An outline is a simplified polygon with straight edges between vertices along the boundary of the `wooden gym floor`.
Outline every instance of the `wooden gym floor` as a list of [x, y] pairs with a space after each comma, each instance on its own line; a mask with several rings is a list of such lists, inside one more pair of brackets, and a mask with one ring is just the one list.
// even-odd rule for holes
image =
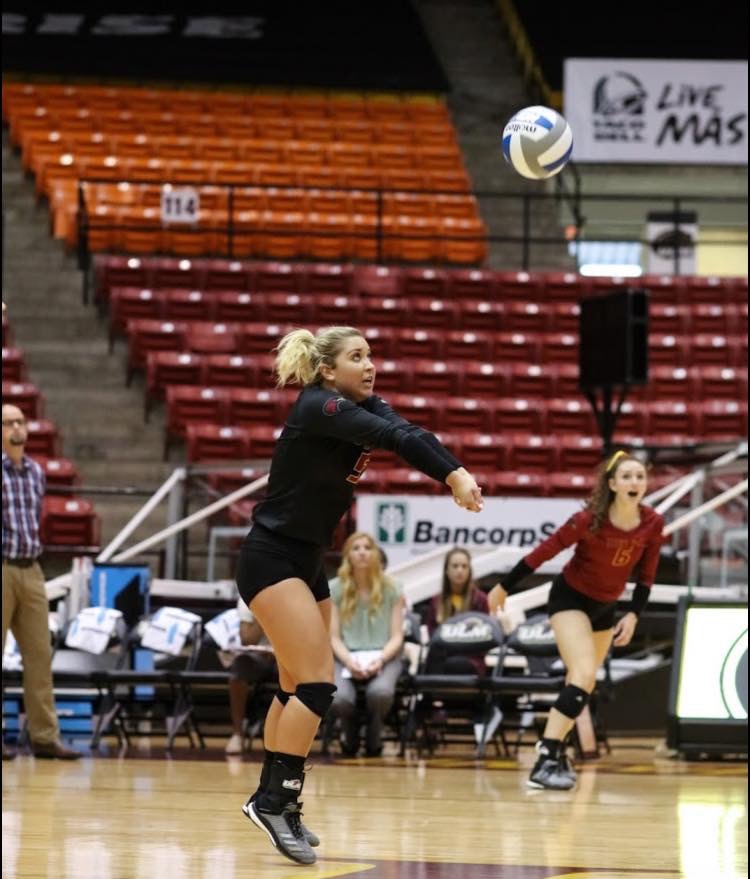
[[78, 762], [36, 761], [27, 755], [3, 764], [2, 879], [287, 879], [291, 877], [361, 877], [365, 879], [739, 879], [747, 876], [747, 770], [742, 763], [695, 763], [667, 759], [654, 741], [613, 741], [613, 754], [579, 766], [579, 784], [573, 792], [528, 791], [524, 784], [532, 752], [524, 748], [518, 760], [474, 761], [469, 752], [451, 752], [428, 761], [387, 756], [377, 760], [314, 757], [303, 795], [306, 823], [322, 837], [318, 864], [304, 868], [285, 860], [239, 810], [258, 778], [259, 749], [243, 758], [224, 758], [219, 739], [204, 753], [178, 748], [171, 757], [146, 745], [123, 756], [88, 756]]

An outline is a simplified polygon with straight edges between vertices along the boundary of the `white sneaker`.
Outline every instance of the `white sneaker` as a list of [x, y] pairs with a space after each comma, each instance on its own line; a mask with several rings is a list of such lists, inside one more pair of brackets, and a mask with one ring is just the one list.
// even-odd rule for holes
[[238, 734], [233, 734], [228, 741], [225, 747], [225, 753], [229, 755], [242, 754], [244, 750], [244, 746], [243, 737]]

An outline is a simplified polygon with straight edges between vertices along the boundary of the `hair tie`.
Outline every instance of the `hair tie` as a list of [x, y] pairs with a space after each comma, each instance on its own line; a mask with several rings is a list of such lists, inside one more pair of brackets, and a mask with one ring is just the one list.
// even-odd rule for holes
[[620, 457], [627, 456], [627, 452], [623, 450], [619, 450], [614, 453], [607, 463], [605, 472], [610, 472], [610, 471], [619, 459]]

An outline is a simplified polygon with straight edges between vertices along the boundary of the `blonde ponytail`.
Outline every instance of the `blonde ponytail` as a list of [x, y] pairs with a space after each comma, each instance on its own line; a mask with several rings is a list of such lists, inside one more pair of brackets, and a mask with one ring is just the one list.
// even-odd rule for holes
[[361, 332], [355, 328], [342, 326], [334, 326], [319, 330], [316, 335], [305, 329], [297, 329], [289, 332], [281, 340], [276, 349], [277, 355], [274, 368], [277, 378], [277, 386], [282, 387], [291, 382], [305, 386], [321, 382], [320, 366], [324, 364], [333, 367], [337, 357], [343, 347], [344, 340], [354, 336], [362, 336]]

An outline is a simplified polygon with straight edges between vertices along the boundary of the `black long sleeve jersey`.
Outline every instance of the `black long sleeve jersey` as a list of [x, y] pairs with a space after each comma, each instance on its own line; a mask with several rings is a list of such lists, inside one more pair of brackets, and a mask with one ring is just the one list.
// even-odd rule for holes
[[352, 502], [354, 487], [368, 465], [370, 451], [377, 448], [393, 451], [416, 469], [443, 483], [448, 474], [462, 465], [431, 433], [403, 419], [381, 398], [374, 395], [358, 404], [334, 391], [314, 385], [304, 387], [292, 408], [276, 445], [272, 459], [266, 498], [255, 507], [254, 520], [264, 527], [287, 536], [323, 546], [329, 546], [336, 525]]

